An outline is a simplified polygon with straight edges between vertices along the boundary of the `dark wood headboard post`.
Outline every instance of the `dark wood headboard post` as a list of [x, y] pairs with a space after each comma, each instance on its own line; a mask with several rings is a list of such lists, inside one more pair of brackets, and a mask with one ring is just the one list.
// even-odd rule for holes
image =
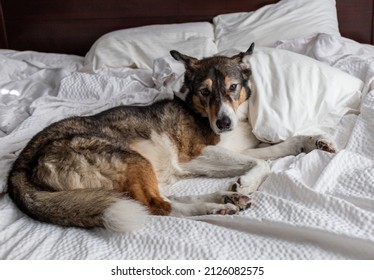
[[6, 30], [4, 17], [1, 0], [0, 1], [0, 48], [8, 48], [8, 44], [7, 39]]

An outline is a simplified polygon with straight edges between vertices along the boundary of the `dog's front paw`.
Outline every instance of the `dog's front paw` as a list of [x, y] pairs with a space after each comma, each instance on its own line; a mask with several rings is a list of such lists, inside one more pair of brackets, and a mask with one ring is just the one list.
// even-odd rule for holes
[[240, 209], [238, 206], [231, 203], [226, 203], [228, 204], [219, 204], [217, 205], [213, 208], [209, 210], [207, 214], [228, 215], [233, 215], [237, 214], [240, 210]]
[[249, 181], [248, 178], [242, 178], [245, 176], [241, 176], [231, 187], [231, 191], [239, 193], [243, 195], [249, 195], [255, 192], [259, 187], [262, 182], [262, 181], [257, 180]]
[[241, 183], [241, 179], [239, 178], [237, 182], [236, 182], [231, 186], [231, 190], [240, 194], [247, 195], [249, 195], [253, 193], [258, 189], [259, 185], [260, 184], [254, 183], [256, 184], [243, 184]]
[[325, 151], [331, 153], [337, 153], [338, 151], [337, 147], [335, 145], [333, 142], [327, 139], [320, 139], [316, 141], [316, 143], [317, 149]]
[[224, 202], [236, 205], [240, 210], [244, 210], [249, 208], [251, 204], [251, 199], [249, 196], [240, 194], [241, 193], [232, 193], [232, 194], [224, 196]]
[[248, 172], [241, 176], [239, 178], [231, 187], [231, 191], [237, 192], [243, 195], [249, 195], [257, 191], [260, 186], [265, 180], [270, 173], [270, 167], [267, 161], [262, 160], [258, 160], [256, 163]]
[[338, 150], [334, 143], [330, 140], [325, 138], [320, 135], [316, 135], [318, 136], [307, 136], [304, 142], [304, 151], [307, 153], [311, 151], [316, 149], [325, 151], [331, 153], [336, 153], [339, 151]]

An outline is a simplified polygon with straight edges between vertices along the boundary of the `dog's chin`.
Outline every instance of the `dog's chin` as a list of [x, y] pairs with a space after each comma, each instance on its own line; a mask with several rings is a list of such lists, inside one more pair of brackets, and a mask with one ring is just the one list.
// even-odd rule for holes
[[233, 127], [228, 128], [226, 129], [219, 129], [218, 127], [214, 126], [212, 128], [215, 134], [219, 135], [222, 134], [232, 131], [235, 128]]
[[222, 134], [229, 132], [233, 130], [233, 128], [229, 128], [231, 129], [224, 129], [217, 132], [215, 133], [219, 135]]

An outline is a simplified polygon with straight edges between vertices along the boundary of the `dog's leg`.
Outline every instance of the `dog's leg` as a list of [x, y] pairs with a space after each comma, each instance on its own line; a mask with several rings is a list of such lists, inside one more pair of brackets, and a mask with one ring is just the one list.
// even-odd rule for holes
[[222, 215], [231, 214], [235, 214], [242, 210], [249, 208], [251, 201], [250, 197], [240, 194], [236, 192], [224, 191], [220, 191], [211, 194], [194, 196], [174, 197], [170, 197], [168, 198], [172, 206], [172, 211], [170, 215], [175, 216], [192, 216], [210, 214], [218, 214]]
[[177, 197], [173, 196], [168, 197], [168, 199], [174, 202], [189, 203], [193, 204], [195, 203], [199, 203], [203, 202], [212, 203], [224, 204], [229, 203], [236, 205], [242, 210], [248, 207], [250, 203], [250, 197], [238, 193], [233, 191], [218, 191], [213, 193], [202, 195], [197, 195]]
[[252, 157], [226, 149], [222, 147], [214, 146], [207, 146], [203, 151], [201, 155], [189, 162], [183, 164], [181, 167], [191, 175], [214, 177], [219, 178], [240, 176], [240, 187], [236, 186], [235, 190], [236, 190], [243, 194], [249, 194], [257, 190], [260, 185], [265, 179], [270, 172], [270, 169], [268, 163], [260, 159], [256, 159]]
[[[248, 156], [259, 159], [266, 160], [276, 159], [282, 157], [290, 155], [296, 155], [302, 152], [306, 152], [307, 153], [315, 149], [319, 149], [333, 153], [337, 151], [333, 143], [327, 139], [320, 136], [296, 136], [288, 139], [284, 142], [263, 148], [251, 149], [247, 149], [242, 153]], [[270, 172], [269, 166], [263, 161], [258, 161], [251, 171], [240, 177], [238, 181], [233, 186], [232, 190], [237, 191], [243, 194], [248, 194], [255, 191], [257, 186], [259, 186]]]
[[245, 150], [244, 154], [255, 158], [267, 160], [271, 160], [291, 155], [297, 155], [303, 152], [308, 153], [313, 150], [318, 149], [333, 153], [337, 152], [337, 149], [333, 143], [329, 140], [319, 135], [315, 136], [295, 136], [288, 139], [281, 143], [262, 148], [250, 149]]
[[231, 151], [222, 147], [214, 146], [206, 146], [203, 150], [201, 155], [200, 155], [188, 162], [181, 164], [181, 168], [189, 175], [194, 176], [204, 176], [218, 178], [231, 177], [243, 175], [246, 172], [255, 166], [259, 160], [250, 157], [236, 152]]
[[[119, 191], [140, 202], [145, 205], [150, 213], [154, 215], [170, 215], [171, 210], [172, 208], [170, 202], [166, 201], [160, 194], [157, 177], [151, 163], [141, 155], [136, 152], [133, 152], [129, 155], [127, 155], [128, 163], [124, 171], [126, 179], [120, 182]], [[114, 181], [117, 178], [113, 178]]]
[[[120, 191], [127, 193], [127, 195], [143, 203], [148, 208], [150, 213], [156, 215], [187, 216], [194, 216], [210, 214], [217, 214], [222, 215], [231, 214], [235, 214], [242, 210], [246, 209], [250, 203], [250, 197], [233, 192], [226, 191], [200, 196], [190, 196], [176, 198], [170, 197], [165, 199], [159, 193], [156, 175], [150, 162], [137, 153], [132, 153], [133, 164], [129, 164], [126, 170], [126, 182], [124, 182], [124, 188]], [[244, 162], [248, 164], [248, 160], [243, 159], [239, 162]]]

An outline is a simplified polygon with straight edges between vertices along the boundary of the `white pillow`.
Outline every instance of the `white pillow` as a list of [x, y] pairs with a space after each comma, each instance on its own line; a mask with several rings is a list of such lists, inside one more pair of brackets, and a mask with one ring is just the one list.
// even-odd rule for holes
[[104, 35], [95, 42], [85, 57], [85, 69], [90, 71], [96, 71], [102, 67], [113, 68], [130, 67], [135, 68], [152, 69], [153, 60], [157, 58], [169, 55], [169, 51], [174, 49], [191, 56], [200, 58], [206, 56], [210, 56], [216, 53], [217, 49], [214, 40], [214, 34], [213, 25], [207, 22], [198, 22], [196, 23], [158, 25], [153, 25], [115, 31]]
[[329, 133], [331, 128], [335, 128], [342, 116], [351, 110], [359, 110], [361, 95], [364, 83], [359, 79], [331, 66], [308, 57], [285, 50], [268, 48], [258, 48], [248, 59], [252, 70], [253, 88], [252, 96], [249, 100], [249, 118], [255, 135], [260, 139], [266, 142], [276, 143], [295, 135], [311, 135]]
[[273, 47], [278, 40], [290, 39], [316, 33], [326, 33], [340, 36], [338, 25], [335, 0], [283, 0], [277, 3], [265, 6], [253, 12], [249, 12], [226, 14], [220, 15], [214, 18], [215, 35], [218, 51], [222, 51], [228, 49], [246, 50], [251, 42], [255, 42], [257, 46]]

